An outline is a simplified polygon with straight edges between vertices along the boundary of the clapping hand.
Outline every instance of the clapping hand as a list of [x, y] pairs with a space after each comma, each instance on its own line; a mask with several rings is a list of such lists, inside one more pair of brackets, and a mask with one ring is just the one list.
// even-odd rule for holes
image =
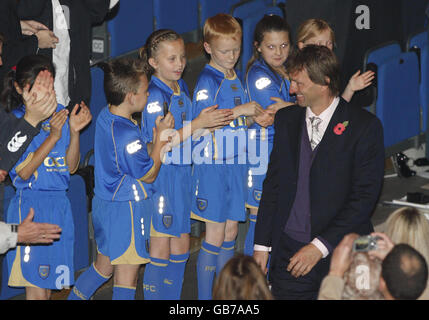
[[[73, 109], [70, 115], [70, 121], [69, 119], [71, 133], [72, 132], [76, 133], [80, 131], [84, 128], [91, 122], [92, 118], [91, 112], [84, 102], [83, 101], [79, 104], [81, 105], [76, 104]], [[80, 110], [78, 114], [78, 111], [78, 110], [80, 106]]]

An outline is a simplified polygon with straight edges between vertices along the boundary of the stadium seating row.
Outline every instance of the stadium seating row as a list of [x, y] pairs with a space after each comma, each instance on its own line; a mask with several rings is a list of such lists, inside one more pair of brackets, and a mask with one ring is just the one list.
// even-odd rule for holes
[[428, 30], [410, 35], [404, 52], [398, 42], [389, 42], [370, 49], [366, 54], [364, 60], [364, 70], [371, 69], [376, 71], [377, 76], [375, 88], [375, 98], [369, 109], [378, 116], [384, 126], [384, 143], [387, 148], [420, 134], [426, 132], [429, 103], [429, 95], [428, 90], [429, 86], [428, 77], [429, 79]]

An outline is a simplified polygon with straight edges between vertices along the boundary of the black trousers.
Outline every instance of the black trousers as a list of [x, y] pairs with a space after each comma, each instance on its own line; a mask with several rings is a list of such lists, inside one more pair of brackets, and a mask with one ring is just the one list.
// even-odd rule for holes
[[323, 279], [327, 274], [329, 270], [330, 260], [331, 255], [319, 261], [307, 275], [295, 278], [287, 270], [291, 257], [303, 247], [308, 244], [299, 242], [291, 238], [287, 234], [283, 233], [279, 242], [279, 247], [276, 251], [276, 258], [271, 262], [269, 275], [269, 279], [272, 286], [271, 291], [276, 300], [316, 300], [319, 292], [320, 285]]

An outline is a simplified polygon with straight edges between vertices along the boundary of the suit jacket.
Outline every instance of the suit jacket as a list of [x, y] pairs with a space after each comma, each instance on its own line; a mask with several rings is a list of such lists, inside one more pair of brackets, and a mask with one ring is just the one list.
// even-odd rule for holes
[[34, 54], [36, 53], [38, 45], [38, 40], [36, 36], [23, 36], [20, 24], [20, 20], [17, 14], [17, 0], [2, 0], [0, 3], [0, 32], [5, 36], [5, 43], [3, 43], [3, 51], [2, 55], [3, 65], [0, 69], [0, 92], [3, 87], [3, 80], [12, 67], [16, 65], [21, 58], [27, 55]]
[[[61, 5], [68, 6], [70, 17], [69, 27], [70, 45], [69, 78], [69, 95], [71, 100], [69, 106], [72, 107], [77, 103], [83, 101], [89, 106], [91, 94], [91, 86], [90, 63], [92, 43], [91, 39], [92, 35], [92, 25], [101, 23], [107, 15], [109, 8], [110, 0], [59, 0]], [[36, 20], [44, 24], [51, 30], [53, 30], [53, 12], [51, 0], [20, 0], [18, 7], [18, 14], [22, 20], [31, 19]], [[42, 49], [38, 52], [52, 58], [52, 49]]]
[[[313, 161], [310, 174], [311, 239], [321, 237], [334, 248], [347, 233], [367, 234], [373, 231], [370, 219], [381, 189], [384, 173], [384, 150], [382, 125], [377, 117], [363, 109], [355, 107], [341, 99], [319, 144], [317, 153]], [[271, 266], [275, 260], [280, 237], [287, 222], [294, 202], [297, 186], [302, 129], [305, 124], [306, 107], [292, 106], [281, 110], [276, 114], [274, 143], [263, 188], [255, 230], [255, 244], [272, 247]], [[333, 131], [337, 124], [349, 121], [345, 131], [338, 135]]]

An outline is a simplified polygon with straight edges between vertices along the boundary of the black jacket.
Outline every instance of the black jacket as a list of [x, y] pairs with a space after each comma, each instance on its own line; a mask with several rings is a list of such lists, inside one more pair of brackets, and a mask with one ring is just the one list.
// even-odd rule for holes
[[34, 54], [37, 52], [38, 44], [38, 40], [36, 36], [23, 36], [21, 31], [20, 20], [17, 14], [17, 0], [0, 0], [0, 32], [5, 36], [5, 41], [3, 44], [3, 51], [2, 55], [3, 65], [0, 69], [0, 91], [3, 87], [3, 80], [6, 75], [11, 69], [11, 67], [15, 66], [21, 58], [27, 55]]
[[0, 169], [8, 171], [13, 167], [27, 148], [32, 140], [40, 131], [40, 125], [35, 128], [22, 118], [18, 119], [12, 114], [7, 112], [0, 106]]
[[[92, 43], [92, 25], [100, 23], [103, 21], [109, 9], [110, 0], [59, 0], [60, 4], [69, 8], [70, 19], [69, 26], [70, 43], [69, 80], [69, 95], [71, 100], [69, 106], [69, 108], [82, 101], [89, 105], [91, 90], [90, 62]], [[23, 20], [35, 20], [44, 24], [51, 30], [53, 30], [53, 19], [52, 4], [51, 0], [20, 0], [18, 7], [18, 15]], [[52, 49], [42, 49], [38, 52], [52, 58]]]

